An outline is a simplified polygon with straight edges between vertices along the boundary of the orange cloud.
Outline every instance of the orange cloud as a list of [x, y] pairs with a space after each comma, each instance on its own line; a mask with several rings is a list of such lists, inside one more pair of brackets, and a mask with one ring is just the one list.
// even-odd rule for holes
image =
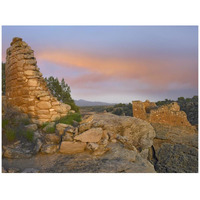
[[[135, 79], [153, 85], [157, 85], [165, 87], [171, 83], [185, 84], [189, 84], [192, 86], [197, 87], [198, 83], [198, 77], [197, 68], [195, 63], [186, 59], [178, 60], [173, 59], [173, 60], [158, 58], [156, 60], [150, 59], [140, 59], [134, 60], [130, 58], [129, 59], [116, 57], [104, 57], [97, 55], [93, 55], [82, 53], [73, 52], [67, 51], [60, 51], [51, 51], [39, 52], [37, 56], [38, 59], [47, 61], [55, 63], [62, 66], [72, 66], [78, 68], [82, 68], [90, 71], [92, 75], [85, 76], [75, 81], [90, 81], [88, 80], [96, 81], [100, 81], [104, 79], [103, 76], [117, 79], [120, 80]], [[97, 77], [93, 74], [98, 74], [98, 77]]]

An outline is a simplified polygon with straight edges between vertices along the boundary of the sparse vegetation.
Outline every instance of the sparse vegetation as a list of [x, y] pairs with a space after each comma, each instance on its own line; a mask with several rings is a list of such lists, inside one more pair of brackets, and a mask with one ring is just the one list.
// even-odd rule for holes
[[45, 127], [50, 123], [48, 122], [43, 123], [40, 127], [42, 129]]
[[48, 133], [55, 133], [55, 126], [53, 127], [48, 127], [45, 132]]
[[72, 125], [73, 123], [73, 121], [80, 122], [81, 120], [81, 115], [78, 113], [72, 113], [68, 115], [64, 117], [63, 117], [56, 122], [58, 123], [62, 123]]
[[7, 119], [2, 119], [2, 128], [6, 128], [9, 123], [9, 120]]
[[2, 138], [4, 143], [9, 143], [13, 142], [17, 140], [29, 140], [27, 141], [32, 142], [33, 138], [33, 132], [29, 131], [26, 130], [25, 125], [26, 125], [30, 124], [30, 120], [27, 118], [21, 113], [11, 108], [7, 108], [7, 110], [6, 114], [2, 116]]
[[127, 104], [125, 104], [119, 103], [121, 104], [117, 104], [113, 106], [106, 109], [107, 112], [111, 112], [113, 114], [121, 116], [125, 115], [126, 116], [133, 116], [132, 109], [132, 105], [131, 103]]
[[13, 129], [9, 128], [8, 127], [5, 131], [5, 133], [7, 140], [11, 142], [12, 141], [14, 141], [16, 137], [16, 133]]
[[30, 130], [27, 130], [23, 132], [23, 136], [30, 142], [33, 142], [34, 132]]

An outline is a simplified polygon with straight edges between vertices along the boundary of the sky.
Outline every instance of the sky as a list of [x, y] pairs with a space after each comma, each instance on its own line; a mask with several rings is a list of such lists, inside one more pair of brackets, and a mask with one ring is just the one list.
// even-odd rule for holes
[[3, 26], [2, 29], [2, 58], [4, 63], [6, 56], [6, 49], [9, 47], [13, 37], [21, 37], [34, 51], [38, 66], [45, 77], [54, 76], [60, 79], [64, 78], [66, 83], [70, 86], [72, 98], [77, 100], [82, 99], [92, 101], [100, 101], [112, 103], [127, 103], [135, 100], [139, 100], [143, 101], [147, 99], [154, 101], [169, 99], [175, 100], [179, 97], [192, 97], [198, 94], [198, 26]]

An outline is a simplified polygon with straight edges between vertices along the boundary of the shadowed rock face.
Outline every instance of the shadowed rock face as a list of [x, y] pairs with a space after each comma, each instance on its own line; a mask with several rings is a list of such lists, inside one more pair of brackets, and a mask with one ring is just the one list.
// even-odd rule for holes
[[60, 102], [51, 94], [46, 85], [46, 83], [42, 75], [37, 66], [37, 62], [34, 56], [34, 52], [29, 45], [20, 38], [13, 38], [11, 45], [7, 50], [6, 65], [6, 97], [8, 105], [17, 109], [29, 115], [32, 119], [34, 123], [41, 123], [45, 122], [52, 121], [66, 115], [71, 108], [69, 105]]
[[154, 142], [153, 146], [155, 154], [157, 160], [154, 165], [157, 172], [166, 172], [171, 173], [176, 172], [181, 173], [185, 172], [189, 173], [193, 173], [198, 172], [198, 135], [196, 131], [190, 127], [175, 127], [167, 125], [159, 124], [151, 124], [154, 128], [156, 133], [156, 137], [154, 138]]
[[158, 107], [155, 104], [148, 101], [144, 102], [138, 101], [133, 101], [133, 114], [134, 116], [145, 120], [151, 123], [156, 133], [156, 136], [153, 140], [152, 154], [155, 156], [150, 156], [150, 160], [154, 163], [155, 168], [157, 172], [171, 173], [176, 172], [181, 173], [185, 172], [190, 173], [198, 172], [198, 134], [195, 126], [192, 126], [189, 121], [188, 122], [186, 112], [180, 111], [180, 106], [176, 102]]

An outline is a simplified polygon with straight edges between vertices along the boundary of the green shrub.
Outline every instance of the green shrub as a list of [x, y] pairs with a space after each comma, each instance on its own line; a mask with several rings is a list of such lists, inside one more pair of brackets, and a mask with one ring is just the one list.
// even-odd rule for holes
[[15, 140], [16, 136], [16, 134], [14, 130], [10, 128], [9, 128], [5, 130], [5, 134], [8, 141], [11, 141]]
[[55, 133], [55, 127], [48, 127], [45, 132], [48, 133]]
[[2, 119], [2, 128], [7, 128], [5, 127], [9, 124], [9, 120], [7, 119]]
[[50, 122], [46, 122], [44, 123], [40, 126], [42, 129], [48, 125], [49, 123]]
[[81, 120], [81, 115], [78, 113], [72, 113], [68, 115], [59, 119], [57, 122], [57, 123], [61, 123], [73, 125], [73, 121], [75, 121], [80, 122]]
[[33, 141], [34, 133], [34, 132], [30, 130], [26, 130], [25, 132], [24, 130], [23, 136], [30, 142], [32, 142]]

